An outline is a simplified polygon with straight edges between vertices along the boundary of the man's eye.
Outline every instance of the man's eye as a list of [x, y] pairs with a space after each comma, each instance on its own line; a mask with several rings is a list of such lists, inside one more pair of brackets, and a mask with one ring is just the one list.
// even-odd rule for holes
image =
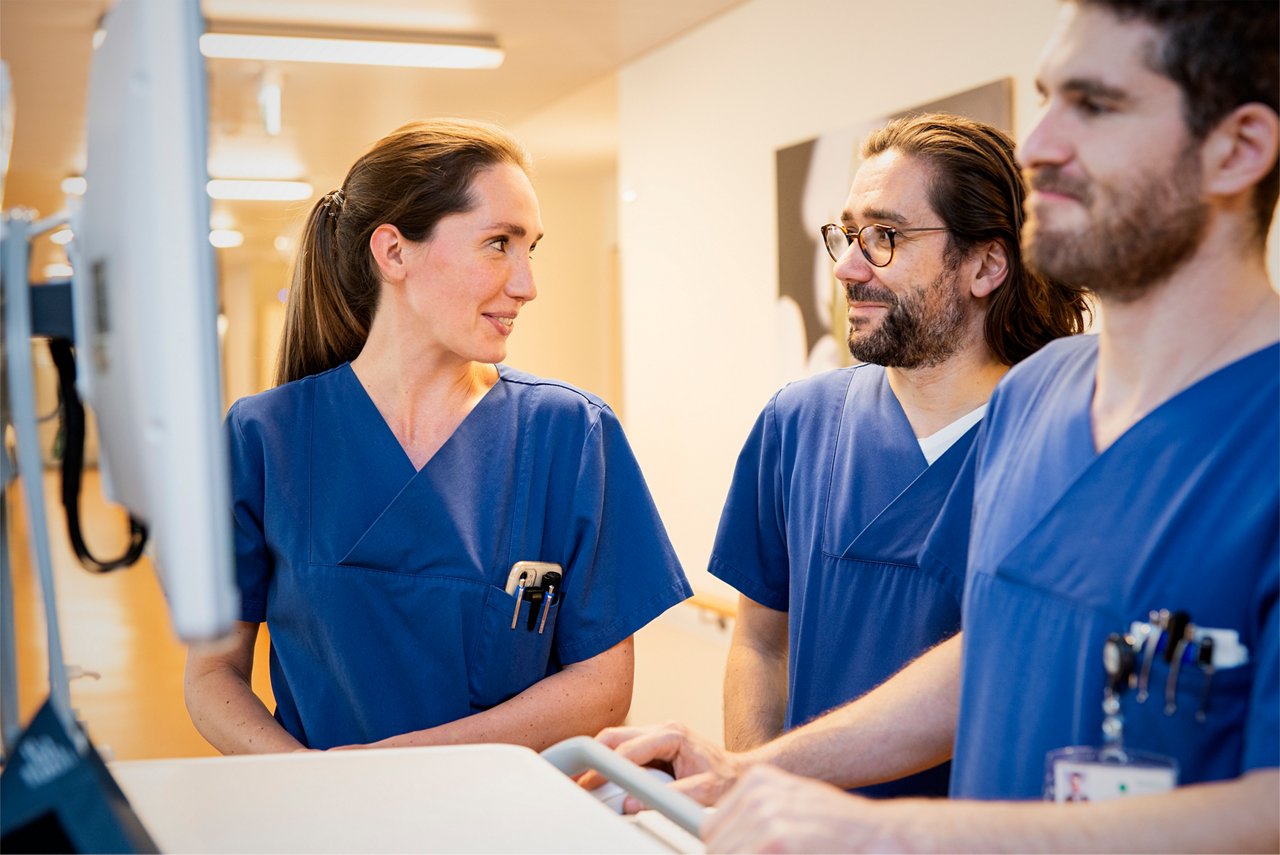
[[501, 252], [505, 252], [509, 241], [509, 239], [504, 237], [502, 238], [497, 238], [491, 241], [489, 244]]
[[1092, 98], [1084, 97], [1077, 102], [1077, 107], [1082, 114], [1089, 116], [1098, 116], [1110, 112], [1110, 107], [1097, 100]]

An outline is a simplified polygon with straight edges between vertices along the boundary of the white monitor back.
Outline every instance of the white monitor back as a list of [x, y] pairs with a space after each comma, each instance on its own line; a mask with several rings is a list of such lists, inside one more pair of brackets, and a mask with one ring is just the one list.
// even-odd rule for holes
[[175, 633], [188, 642], [226, 634], [238, 615], [238, 594], [235, 588], [228, 455], [223, 431], [215, 272], [207, 192], [207, 103], [204, 64], [197, 45], [203, 26], [197, 0], [119, 0], [104, 21], [106, 36], [92, 59], [87, 129], [87, 190], [73, 222], [74, 295], [79, 390], [95, 412], [100, 435], [100, 461], [106, 493], [148, 525], [154, 563], [167, 597]]

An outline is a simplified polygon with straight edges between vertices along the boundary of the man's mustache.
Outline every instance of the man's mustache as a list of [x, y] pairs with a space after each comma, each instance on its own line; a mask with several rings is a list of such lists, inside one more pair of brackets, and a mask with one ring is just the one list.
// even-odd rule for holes
[[888, 290], [875, 288], [864, 283], [846, 283], [845, 288], [848, 301], [853, 302], [872, 302], [883, 303], [893, 306], [897, 305], [897, 297]]
[[1033, 190], [1064, 195], [1075, 199], [1086, 205], [1090, 204], [1092, 195], [1090, 183], [1084, 179], [1063, 175], [1061, 167], [1050, 165], [1039, 167], [1029, 172], [1028, 181]]

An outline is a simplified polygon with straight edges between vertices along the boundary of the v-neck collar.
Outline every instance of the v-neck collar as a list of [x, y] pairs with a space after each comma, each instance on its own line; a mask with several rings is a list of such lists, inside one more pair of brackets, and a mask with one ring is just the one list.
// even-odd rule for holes
[[393, 448], [397, 451], [407, 476], [421, 474], [454, 443], [455, 438], [465, 429], [470, 430], [470, 424], [481, 420], [490, 400], [499, 397], [494, 391], [506, 380], [507, 373], [505, 365], [494, 365], [499, 378], [481, 397], [440, 446], [419, 468], [414, 465], [408, 453], [354, 371], [351, 362], [342, 365], [342, 372], [352, 389], [352, 393], [364, 409], [363, 419], [376, 423], [381, 429], [374, 429], [380, 436], [380, 443], [388, 445], [388, 451]]
[[1081, 385], [1083, 400], [1077, 400], [1076, 416], [1081, 419], [1086, 428], [1086, 441], [1089, 460], [1097, 460], [1103, 458], [1118, 445], [1127, 444], [1131, 436], [1145, 432], [1149, 425], [1156, 425], [1167, 417], [1169, 413], [1187, 405], [1186, 401], [1198, 395], [1209, 386], [1218, 384], [1226, 374], [1239, 370], [1247, 373], [1252, 362], [1270, 353], [1273, 360], [1280, 352], [1280, 342], [1273, 342], [1221, 367], [1177, 392], [1150, 410], [1118, 436], [1104, 449], [1099, 450], [1096, 445], [1092, 409], [1092, 402], [1096, 391], [1098, 362], [1098, 346], [1096, 341], [1088, 359], [1089, 369], [1092, 375], [1092, 382]]

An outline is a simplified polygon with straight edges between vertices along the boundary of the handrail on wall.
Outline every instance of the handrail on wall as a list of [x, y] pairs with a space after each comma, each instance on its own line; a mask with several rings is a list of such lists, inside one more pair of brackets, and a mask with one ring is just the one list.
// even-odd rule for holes
[[727, 598], [705, 593], [696, 593], [684, 603], [710, 614], [723, 626], [725, 622], [736, 618], [737, 610], [736, 602]]

